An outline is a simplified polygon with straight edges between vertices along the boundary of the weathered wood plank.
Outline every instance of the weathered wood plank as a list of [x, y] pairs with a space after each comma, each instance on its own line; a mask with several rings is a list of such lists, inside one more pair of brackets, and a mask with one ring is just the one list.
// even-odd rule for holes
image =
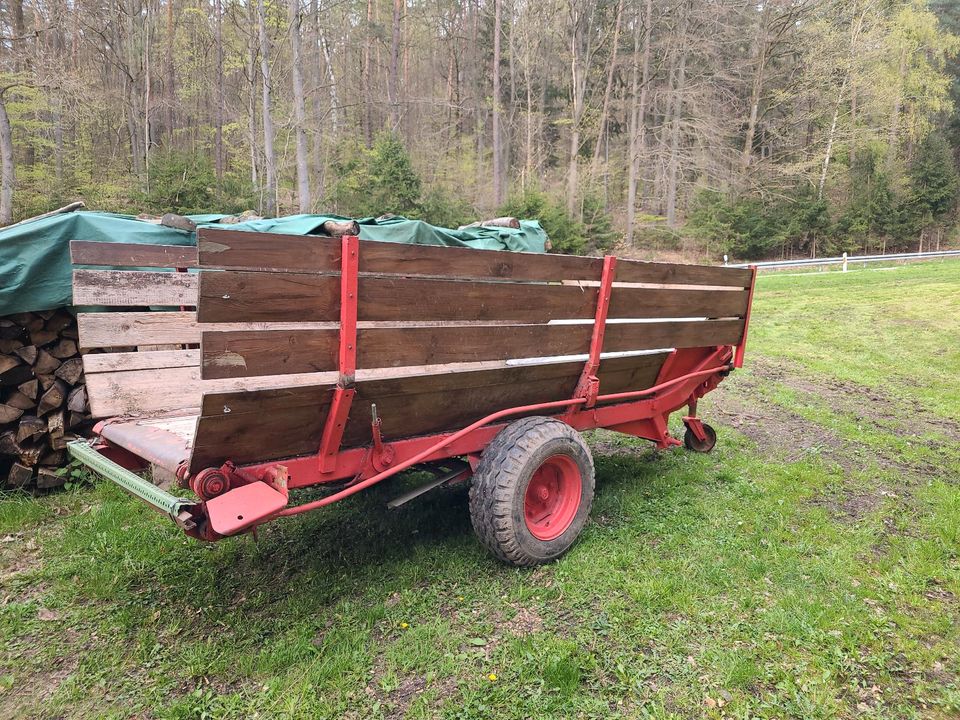
[[[359, 268], [361, 273], [527, 281], [599, 280], [602, 268], [602, 259], [561, 255], [522, 253], [454, 247], [444, 247], [370, 241], [360, 241]], [[255, 233], [202, 228], [199, 232], [199, 262], [202, 267], [293, 272], [340, 272], [340, 241], [322, 236], [303, 236]]]
[[339, 277], [300, 273], [225, 272], [201, 272], [200, 277], [198, 320], [203, 323], [270, 321], [280, 322], [303, 321], [323, 322], [339, 320]]
[[[460, 428], [488, 414], [509, 407], [561, 399], [571, 396], [583, 366], [581, 362], [559, 363], [484, 369], [447, 373], [429, 373], [357, 381], [353, 410], [344, 433], [344, 447], [363, 445], [371, 441], [368, 407], [376, 402], [385, 437], [395, 439]], [[308, 386], [277, 388], [247, 393], [222, 393], [205, 395], [191, 462], [192, 471], [219, 464], [228, 458], [238, 462], [254, 462], [316, 452], [333, 388], [333, 382]], [[667, 354], [660, 353], [604, 361], [599, 372], [604, 393], [651, 387]]]
[[320, 329], [324, 325], [320, 323], [282, 323], [278, 324], [256, 323], [227, 323], [211, 326], [196, 322], [196, 313], [192, 311], [173, 312], [124, 312], [78, 313], [78, 323], [81, 348], [88, 349], [106, 347], [132, 347], [148, 345], [164, 345], [199, 344], [203, 330], [214, 328], [225, 331], [281, 329]]
[[332, 378], [324, 375], [286, 375], [281, 378], [268, 376], [252, 378], [237, 378], [214, 380], [201, 380], [199, 365], [179, 367], [96, 373], [86, 377], [91, 415], [96, 418], [127, 415], [140, 416], [163, 413], [196, 411], [200, 406], [204, 392], [229, 392], [247, 390], [256, 390], [283, 385], [310, 384]]
[[618, 259], [615, 278], [619, 282], [694, 285], [708, 285], [745, 288], [749, 286], [752, 273], [749, 269], [682, 264], [660, 263]]
[[302, 272], [340, 272], [340, 241], [324, 236], [305, 236], [269, 233], [258, 233], [235, 230], [200, 228], [197, 232], [200, 268]]
[[81, 241], [74, 240], [70, 244], [71, 260], [74, 265], [87, 265], [121, 267], [193, 268], [198, 265], [198, 255], [196, 246], [162, 245], [152, 245], [148, 244]]
[[[359, 281], [359, 299], [358, 320], [365, 321], [475, 321], [506, 320], [521, 322], [544, 322], [556, 318], [588, 318], [594, 315], [597, 289], [560, 285], [462, 281], [392, 277], [361, 277]], [[318, 322], [339, 320], [339, 277], [298, 273], [256, 273], [227, 271], [201, 273], [199, 316], [200, 322], [289, 322], [299, 320]]]
[[627, 288], [614, 288], [612, 292], [608, 317], [641, 319], [654, 318], [681, 318], [704, 317], [710, 318], [741, 317], [745, 314], [748, 300], [748, 291], [737, 291], [684, 289]]
[[200, 364], [200, 351], [196, 349], [186, 349], [182, 350], [164, 350], [141, 352], [128, 352], [87, 354], [83, 356], [83, 365], [85, 374], [89, 375], [97, 373], [196, 366]]
[[[477, 326], [473, 325], [455, 325], [435, 327], [387, 327], [359, 329], [357, 342], [358, 368], [375, 368], [474, 362], [581, 354], [588, 352], [592, 331], [591, 324]], [[243, 332], [204, 332], [202, 344], [203, 378], [212, 378], [331, 371], [336, 369], [338, 341], [337, 330], [310, 330]], [[743, 320], [720, 320], [635, 323], [612, 323], [607, 326], [604, 352], [736, 344], [742, 334]]]
[[198, 275], [194, 273], [131, 271], [75, 270], [73, 276], [73, 304], [78, 305], [126, 306], [170, 306], [195, 305], [197, 301]]

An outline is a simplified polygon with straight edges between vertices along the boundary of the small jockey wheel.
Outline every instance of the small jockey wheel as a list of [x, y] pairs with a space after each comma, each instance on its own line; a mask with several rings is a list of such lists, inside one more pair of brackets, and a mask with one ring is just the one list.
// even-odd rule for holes
[[686, 449], [700, 453], [710, 453], [714, 448], [717, 441], [717, 435], [715, 430], [709, 425], [700, 421], [695, 418], [684, 418], [686, 429], [684, 436], [684, 445]]

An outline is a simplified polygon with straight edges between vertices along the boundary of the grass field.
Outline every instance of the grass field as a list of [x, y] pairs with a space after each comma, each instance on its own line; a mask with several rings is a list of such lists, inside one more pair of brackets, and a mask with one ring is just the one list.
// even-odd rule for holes
[[746, 365], [701, 404], [701, 412], [719, 431], [718, 449], [711, 455], [653, 451], [644, 443], [610, 433], [593, 433], [598, 490], [591, 521], [575, 549], [557, 563], [527, 572], [492, 561], [472, 535], [463, 492], [442, 492], [397, 512], [383, 508], [398, 486], [373, 489], [336, 508], [268, 526], [256, 542], [247, 538], [206, 545], [187, 540], [170, 524], [104, 482], [40, 498], [15, 495], [0, 499], [0, 713], [1, 718], [403, 718], [690, 718], [957, 718], [960, 711], [960, 261], [869, 271], [792, 277], [764, 275], [759, 281]]

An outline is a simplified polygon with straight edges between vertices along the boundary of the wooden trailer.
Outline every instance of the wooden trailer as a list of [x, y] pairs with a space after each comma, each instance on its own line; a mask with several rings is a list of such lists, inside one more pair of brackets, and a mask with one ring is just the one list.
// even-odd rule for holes
[[[649, 439], [662, 449], [681, 444], [694, 451], [710, 451], [717, 440], [714, 431], [696, 416], [697, 400], [742, 363], [755, 275], [753, 270], [451, 248], [216, 230], [200, 230], [197, 250], [75, 242], [75, 303], [113, 306], [120, 311], [79, 315], [80, 342], [83, 349], [126, 349], [84, 355], [91, 412], [102, 418], [95, 441], [70, 444], [71, 454], [170, 516], [188, 535], [208, 541], [247, 532], [266, 522], [330, 505], [416, 465], [432, 470], [437, 479], [395, 500], [396, 505], [445, 483], [471, 478], [470, 511], [478, 536], [495, 555], [513, 564], [530, 565], [556, 558], [571, 546], [588, 518], [594, 487], [593, 462], [579, 431], [602, 427]], [[132, 473], [149, 464], [194, 496], [169, 493]], [[686, 406], [684, 440], [670, 436], [668, 417]], [[320, 486], [328, 490], [320, 499], [297, 503], [297, 489]]]

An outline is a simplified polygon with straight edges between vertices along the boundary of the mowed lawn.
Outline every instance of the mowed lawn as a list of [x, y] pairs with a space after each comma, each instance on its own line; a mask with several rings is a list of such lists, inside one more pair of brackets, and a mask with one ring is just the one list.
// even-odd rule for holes
[[244, 537], [209, 546], [185, 539], [170, 523], [104, 482], [38, 498], [8, 494], [0, 504], [0, 718], [402, 718], [692, 718], [954, 718], [960, 716], [960, 287], [960, 261], [878, 270], [760, 278], [745, 367], [700, 405], [703, 416], [718, 429], [719, 445], [713, 455], [653, 451], [644, 443], [610, 433], [591, 434], [597, 464], [597, 494], [591, 521], [576, 548], [557, 563], [531, 571], [508, 568], [491, 559], [472, 535], [463, 491], [443, 491], [393, 513], [383, 507], [404, 483], [375, 489], [330, 509], [263, 528], [258, 541]]

